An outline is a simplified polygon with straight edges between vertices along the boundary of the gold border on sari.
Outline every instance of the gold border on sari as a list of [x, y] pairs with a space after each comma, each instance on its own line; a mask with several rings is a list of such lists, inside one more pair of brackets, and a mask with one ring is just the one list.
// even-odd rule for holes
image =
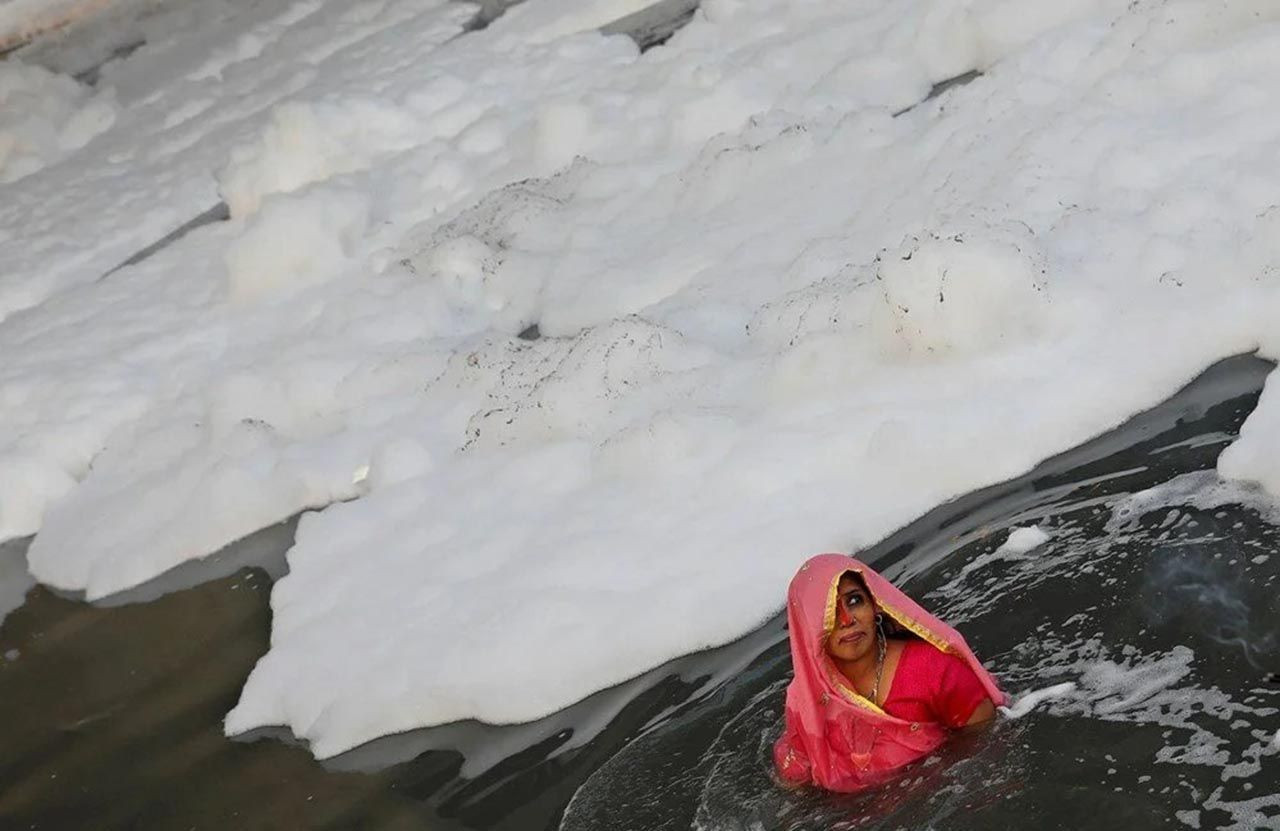
[[[871, 593], [878, 607], [884, 610], [898, 624], [935, 647], [945, 654], [953, 654], [954, 650], [947, 641], [939, 637], [915, 619], [877, 597], [869, 585], [868, 589]], [[829, 588], [826, 606], [824, 612], [824, 634], [828, 636], [835, 628], [837, 595], [839, 580], [843, 574], [852, 572], [862, 576], [863, 572], [858, 568], [854, 567], [846, 569], [835, 576]]]
[[845, 700], [854, 705], [879, 715], [889, 718], [895, 718], [887, 713], [877, 704], [849, 687], [844, 678], [829, 660], [824, 662], [824, 667], [829, 682]]
[[[878, 606], [900, 626], [944, 654], [955, 654], [955, 650], [944, 640], [913, 617], [883, 601], [868, 584], [867, 589]], [[822, 614], [823, 642], [836, 630], [836, 611], [837, 593], [840, 588], [840, 579], [851, 571], [858, 576], [863, 576], [863, 569], [847, 569], [834, 576], [827, 591], [827, 605]], [[836, 669], [827, 663], [827, 678], [841, 695], [851, 703], [888, 717], [879, 705], [845, 684], [832, 673]]]

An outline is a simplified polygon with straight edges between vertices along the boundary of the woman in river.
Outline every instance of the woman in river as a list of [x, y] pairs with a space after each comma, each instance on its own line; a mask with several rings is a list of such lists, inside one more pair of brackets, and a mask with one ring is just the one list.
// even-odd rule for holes
[[807, 561], [792, 579], [788, 594], [788, 620], [794, 677], [786, 692], [785, 729], [773, 748], [777, 773], [788, 784], [811, 783], [833, 791], [854, 791], [883, 781], [897, 769], [932, 752], [954, 731], [991, 720], [1006, 698], [961, 637], [860, 561], [842, 554], [822, 554]]

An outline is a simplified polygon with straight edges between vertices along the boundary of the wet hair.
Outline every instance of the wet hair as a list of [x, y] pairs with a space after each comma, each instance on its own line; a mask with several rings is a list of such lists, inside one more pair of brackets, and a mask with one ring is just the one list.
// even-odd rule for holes
[[840, 579], [847, 577], [853, 580], [864, 593], [870, 598], [874, 600], [874, 596], [860, 573], [852, 570], [847, 570], [842, 574]]

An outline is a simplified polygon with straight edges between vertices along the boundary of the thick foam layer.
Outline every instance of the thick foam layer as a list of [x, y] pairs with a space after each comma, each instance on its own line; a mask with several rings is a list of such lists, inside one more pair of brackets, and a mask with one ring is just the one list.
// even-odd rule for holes
[[3, 0], [0, 4], [0, 53], [13, 49], [43, 32], [60, 28], [78, 19], [99, 11], [107, 4], [104, 0]]
[[110, 129], [117, 116], [117, 107], [112, 92], [94, 94], [69, 77], [51, 72], [39, 66], [28, 66], [16, 60], [0, 61], [0, 186], [7, 185], [32, 174], [83, 147], [98, 135]]
[[[793, 566], [813, 551], [869, 544], [942, 501], [1019, 473], [1165, 397], [1214, 359], [1268, 344], [1276, 309], [1273, 199], [1280, 177], [1268, 150], [1280, 137], [1273, 78], [1280, 42], [1272, 3], [1019, 5], [982, 1], [958, 10], [930, 3], [710, 2], [668, 44], [641, 54], [630, 40], [586, 31], [635, 7], [623, 1], [532, 4], [462, 37], [471, 10], [431, 0], [361, 5], [319, 1], [224, 10], [202, 27], [157, 28], [135, 53], [104, 68], [99, 86], [121, 104], [115, 124], [77, 151], [6, 187], [0, 207], [0, 354], [0, 539], [38, 532], [28, 558], [40, 580], [101, 598], [305, 508], [288, 575], [275, 589], [273, 647], [251, 676], [227, 729], [286, 724], [324, 757], [390, 732], [468, 717], [497, 722], [533, 719], [693, 649], [729, 641], [776, 612]], [[226, 197], [231, 219], [197, 228], [138, 264], [98, 277]], [[922, 104], [935, 83], [978, 68], [983, 77]], [[1239, 455], [1263, 461], [1271, 441], [1246, 437]]]

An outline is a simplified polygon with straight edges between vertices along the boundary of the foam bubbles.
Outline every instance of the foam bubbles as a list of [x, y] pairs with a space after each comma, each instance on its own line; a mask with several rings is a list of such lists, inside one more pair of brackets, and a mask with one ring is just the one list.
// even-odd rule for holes
[[1010, 706], [1000, 708], [1003, 715], [1009, 718], [1020, 718], [1029, 713], [1043, 702], [1069, 695], [1077, 690], [1077, 684], [1073, 682], [1065, 682], [1042, 688], [1030, 690], [1019, 694]]
[[413, 146], [413, 133], [418, 126], [410, 111], [372, 99], [349, 99], [315, 103], [303, 101], [286, 102], [273, 110], [271, 119], [256, 142], [236, 148], [219, 178], [221, 192], [234, 217], [246, 216], [258, 210], [264, 198], [275, 193], [288, 193], [307, 185], [367, 167], [378, 155]]
[[33, 533], [41, 527], [46, 506], [60, 498], [75, 487], [76, 479], [70, 472], [49, 460], [21, 450], [15, 449], [0, 455], [4, 473], [0, 480], [0, 538], [11, 539]]
[[1046, 304], [1046, 265], [1027, 227], [970, 225], [951, 230], [910, 236], [896, 249], [880, 253], [876, 275], [884, 295], [882, 304], [876, 306], [871, 319], [886, 352], [922, 356], [965, 355], [1011, 344], [1034, 336], [1041, 326]]
[[95, 11], [101, 4], [101, 0], [7, 0], [0, 9], [0, 51], [6, 51], [19, 45], [46, 30], [55, 29]]
[[[125, 102], [112, 127], [55, 164], [7, 186], [0, 207], [0, 402], [0, 535], [37, 533], [29, 560], [41, 580], [95, 597], [125, 588], [306, 508], [288, 575], [273, 592], [273, 641], [226, 726], [287, 725], [325, 756], [387, 732], [462, 718], [531, 719], [691, 650], [733, 639], [777, 610], [794, 565], [813, 551], [867, 546], [945, 500], [1015, 475], [1162, 399], [1215, 359], [1265, 343], [1276, 318], [1271, 245], [1241, 243], [1265, 229], [1280, 175], [1267, 150], [1280, 140], [1276, 31], [1201, 5], [971, 3], [965, 6], [712, 1], [668, 44], [640, 55], [630, 40], [582, 31], [634, 9], [631, 0], [526, 3], [482, 32], [462, 33], [473, 8], [436, 2], [365, 4], [312, 0], [283, 8], [242, 8], [209, 26], [171, 26], [105, 73]], [[1150, 675], [1115, 656], [1099, 655], [1081, 688], [1131, 708], [1178, 667], [1176, 654]], [[1237, 475], [1267, 475], [1270, 399], [1239, 445]], [[488, 637], [495, 597], [520, 593], [529, 606], [507, 645]], [[1042, 557], [1023, 531], [1000, 565], [1039, 575]], [[226, 199], [232, 218], [180, 234], [141, 260], [134, 257]], [[941, 75], [983, 68], [982, 80], [925, 100]], [[496, 672], [512, 653], [523, 694], [512, 698]], [[603, 619], [625, 621], [625, 650], [598, 634]], [[77, 142], [105, 124], [89, 115], [66, 120]], [[58, 78], [41, 101], [85, 103]]]
[[94, 93], [78, 84], [72, 78], [15, 60], [0, 61], [0, 185], [15, 182], [61, 160], [65, 156], [83, 147], [114, 124], [118, 109], [112, 92]]
[[271, 200], [250, 220], [241, 236], [228, 246], [225, 257], [229, 296], [234, 303], [250, 303], [268, 297], [278, 297], [332, 280], [350, 268], [353, 254], [368, 225], [369, 201], [359, 192], [317, 189], [301, 195], [280, 196]]
[[[1159, 508], [1185, 505], [1204, 510], [1210, 510], [1226, 505], [1240, 505], [1251, 509], [1273, 522], [1280, 521], [1280, 508], [1272, 497], [1255, 486], [1224, 478], [1214, 471], [1196, 471], [1180, 475], [1162, 484], [1127, 496], [1113, 504], [1107, 530], [1111, 532], [1132, 525], [1144, 515]], [[1227, 456], [1234, 444], [1224, 451], [1223, 456]]]
[[1280, 498], [1280, 391], [1273, 375], [1268, 379], [1256, 408], [1243, 425], [1238, 440], [1225, 450], [1219, 458], [1218, 471], [1223, 478], [1258, 485], [1273, 497]]
[[1015, 529], [1011, 531], [1006, 541], [998, 548], [996, 553], [1007, 552], [1013, 554], [1023, 554], [1047, 542], [1052, 536], [1040, 526], [1028, 526]]

